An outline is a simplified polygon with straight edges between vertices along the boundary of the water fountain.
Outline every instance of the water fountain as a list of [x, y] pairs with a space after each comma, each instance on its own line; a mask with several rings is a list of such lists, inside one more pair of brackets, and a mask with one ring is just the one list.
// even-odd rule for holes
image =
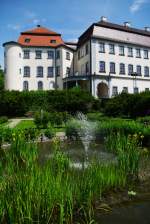
[[81, 140], [84, 147], [85, 153], [85, 160], [88, 161], [88, 152], [91, 141], [93, 141], [95, 139], [95, 135], [96, 123], [94, 122], [88, 121], [87, 116], [80, 112], [80, 113], [77, 114], [77, 118], [80, 125], [78, 129], [78, 134]]
[[89, 156], [88, 151], [89, 153], [89, 148], [91, 141], [93, 141], [95, 138], [96, 122], [94, 122], [88, 121], [87, 116], [80, 112], [79, 112], [76, 117], [76, 122], [78, 123], [78, 127], [77, 129], [78, 135], [80, 138], [84, 147], [84, 158], [83, 163], [73, 163], [72, 165], [73, 167], [82, 169], [87, 167], [89, 162]]

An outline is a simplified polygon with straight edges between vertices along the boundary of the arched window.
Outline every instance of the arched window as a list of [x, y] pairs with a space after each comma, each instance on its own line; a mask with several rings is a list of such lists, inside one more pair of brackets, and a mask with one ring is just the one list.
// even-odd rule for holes
[[23, 84], [23, 90], [25, 91], [29, 90], [29, 86], [28, 81], [24, 81]]
[[38, 83], [38, 90], [43, 90], [43, 83], [44, 82], [40, 81]]
[[24, 69], [24, 77], [30, 77], [30, 67], [29, 66], [25, 66]]
[[55, 84], [54, 81], [51, 81], [49, 84], [49, 89], [52, 90], [55, 88]]

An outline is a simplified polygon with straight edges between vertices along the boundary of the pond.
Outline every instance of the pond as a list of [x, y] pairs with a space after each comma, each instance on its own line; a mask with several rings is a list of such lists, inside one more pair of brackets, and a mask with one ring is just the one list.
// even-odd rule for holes
[[[111, 212], [103, 212], [96, 210], [95, 215], [95, 219], [97, 224], [133, 224], [133, 223], [140, 224], [150, 224], [150, 184], [148, 184], [145, 189], [145, 186], [143, 186], [139, 189], [136, 189], [138, 195], [139, 190], [140, 191], [139, 195], [133, 200], [128, 200], [128, 202], [124, 202], [117, 205], [117, 202], [112, 208]], [[85, 154], [84, 147], [81, 141], [67, 141], [61, 143], [61, 147], [63, 151], [73, 162], [75, 167], [77, 168], [81, 168], [80, 165], [84, 162], [85, 158]], [[97, 140], [99, 141], [95, 141], [91, 142], [88, 152], [88, 158], [90, 161], [98, 158], [102, 163], [110, 162], [115, 161], [113, 162], [117, 162], [116, 158], [113, 153], [108, 153], [104, 145], [104, 141], [102, 140]], [[49, 142], [38, 143], [39, 153], [39, 157], [40, 163], [44, 163], [47, 160], [51, 158], [53, 153], [52, 144]], [[137, 200], [137, 197], [139, 197], [140, 194], [140, 199]], [[146, 161], [144, 161], [144, 164], [146, 164]], [[128, 189], [125, 193], [127, 194]]]

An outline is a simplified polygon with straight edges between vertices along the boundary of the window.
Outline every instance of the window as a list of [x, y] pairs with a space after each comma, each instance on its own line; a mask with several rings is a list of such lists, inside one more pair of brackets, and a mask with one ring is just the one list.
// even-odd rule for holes
[[99, 43], [99, 52], [101, 53], [105, 53], [105, 43]]
[[59, 76], [60, 76], [60, 66], [57, 66], [56, 69], [56, 75]]
[[43, 83], [44, 82], [40, 81], [38, 83], [38, 90], [43, 90]]
[[129, 64], [128, 67], [128, 73], [130, 76], [133, 72], [133, 65]]
[[115, 63], [111, 62], [110, 63], [110, 73], [116, 74], [115, 73]]
[[52, 67], [48, 67], [48, 72], [47, 77], [53, 77], [54, 76], [53, 72], [54, 68]]
[[113, 86], [112, 91], [112, 96], [114, 96], [118, 95], [118, 87], [117, 86]]
[[136, 56], [137, 58], [141, 58], [141, 50], [140, 49], [136, 49]]
[[56, 51], [56, 59], [60, 59], [60, 51], [58, 51], [60, 50]]
[[139, 92], [138, 87], [135, 87], [134, 89], [134, 93], [138, 93]]
[[56, 43], [56, 40], [52, 39], [51, 41], [50, 39], [50, 43]]
[[26, 43], [30, 43], [30, 39], [29, 38], [25, 38], [24, 42]]
[[140, 76], [141, 76], [141, 66], [139, 65], [138, 64], [136, 69], [137, 71], [137, 75]]
[[88, 44], [86, 44], [85, 48], [85, 52], [87, 56], [89, 52], [88, 51]]
[[144, 59], [148, 59], [149, 58], [148, 51], [149, 50], [144, 50]]
[[21, 67], [19, 70], [19, 74], [21, 74]]
[[120, 56], [124, 56], [124, 46], [119, 46], [119, 54]]
[[100, 61], [99, 65], [100, 67], [99, 68], [99, 72], [105, 72], [105, 62], [104, 61]]
[[111, 54], [115, 54], [115, 48], [114, 44], [109, 44], [109, 53]]
[[149, 68], [150, 67], [146, 66], [144, 68], [144, 75], [145, 77], [149, 77]]
[[70, 60], [70, 52], [66, 52], [66, 59], [69, 60]]
[[19, 53], [19, 58], [21, 58], [21, 53]]
[[125, 74], [125, 64], [121, 63], [120, 64], [120, 74]]
[[54, 57], [54, 52], [53, 51], [49, 51], [47, 52], [48, 56], [48, 59], [53, 59]]
[[88, 61], [85, 65], [85, 70], [87, 75], [89, 72], [89, 64]]
[[30, 57], [30, 51], [28, 50], [24, 50], [24, 59], [29, 59]]
[[78, 52], [78, 61], [80, 58], [80, 49]]
[[128, 47], [128, 57], [133, 57], [133, 48], [132, 47]]
[[84, 75], [85, 73], [85, 65], [83, 63], [81, 66], [81, 75]]
[[128, 87], [123, 87], [123, 91], [121, 92], [128, 93]]
[[66, 75], [68, 75], [69, 77], [70, 73], [70, 67], [67, 67], [66, 70]]
[[148, 92], [149, 90], [149, 88], [145, 88], [145, 92]]
[[23, 84], [23, 90], [26, 91], [30, 88], [29, 87], [28, 81], [24, 81]]
[[42, 66], [38, 66], [37, 69], [37, 77], [43, 77], [43, 67]]
[[83, 57], [84, 57], [84, 52], [85, 54], [84, 48], [83, 46], [80, 50], [80, 58]]
[[30, 67], [29, 66], [25, 66], [24, 69], [24, 77], [30, 77]]
[[42, 51], [38, 50], [36, 52], [36, 59], [41, 59], [42, 57]]

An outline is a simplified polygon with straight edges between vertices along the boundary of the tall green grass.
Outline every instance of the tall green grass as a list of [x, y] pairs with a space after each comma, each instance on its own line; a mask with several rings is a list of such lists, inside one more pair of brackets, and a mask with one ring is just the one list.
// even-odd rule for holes
[[58, 223], [63, 224], [79, 222], [84, 220], [87, 223], [94, 219], [93, 217], [95, 202], [100, 199], [104, 192], [113, 188], [118, 188], [126, 186], [127, 176], [125, 171], [119, 166], [113, 163], [105, 164], [101, 164], [97, 161], [91, 162], [87, 169], [80, 170], [73, 168], [69, 165], [70, 161], [65, 154], [61, 151], [58, 140], [54, 141], [54, 150], [52, 158], [43, 164], [41, 166], [38, 162], [38, 151], [35, 143], [26, 143], [22, 137], [13, 136], [13, 139], [10, 150], [6, 150], [4, 153], [3, 163], [0, 163], [0, 223], [14, 223], [21, 224], [25, 223], [54, 224]]
[[139, 167], [139, 163], [140, 159], [141, 151], [142, 140], [144, 136], [135, 134], [126, 136], [118, 132], [119, 133], [112, 132], [111, 134], [106, 137], [105, 141], [107, 149], [117, 155], [118, 164], [120, 169], [125, 171], [127, 174], [138, 177]]

